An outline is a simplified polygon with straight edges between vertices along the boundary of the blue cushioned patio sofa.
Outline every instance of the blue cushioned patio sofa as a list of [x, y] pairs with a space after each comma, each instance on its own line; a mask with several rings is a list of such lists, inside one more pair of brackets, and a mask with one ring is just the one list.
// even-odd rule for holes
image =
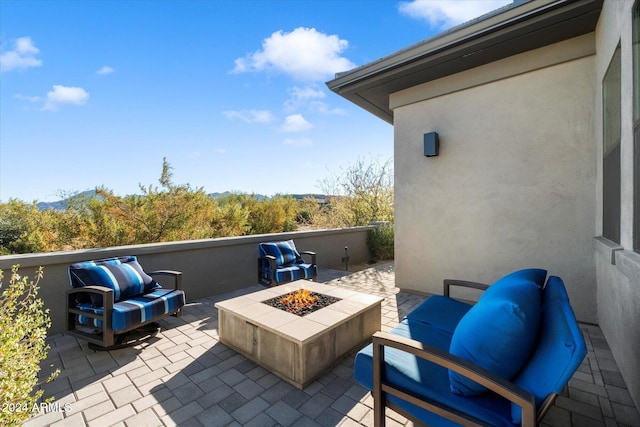
[[[444, 280], [444, 296], [431, 296], [404, 318], [400, 324], [388, 333], [379, 332], [374, 335], [372, 343], [357, 354], [354, 367], [355, 378], [373, 394], [375, 426], [385, 425], [384, 407], [390, 407], [415, 422], [432, 426], [481, 425], [500, 426], [533, 426], [539, 423], [586, 355], [586, 347], [563, 283], [559, 277], [551, 276], [545, 282], [546, 270], [528, 268], [506, 276], [490, 286], [473, 282]], [[475, 306], [449, 297], [450, 289], [453, 285], [485, 290]]]
[[[185, 303], [185, 295], [182, 289], [182, 272], [164, 270], [145, 273], [135, 256], [123, 256], [76, 263], [69, 266], [68, 270], [69, 278], [72, 288], [67, 293], [67, 334], [86, 340], [100, 349], [113, 349], [120, 345], [125, 333], [149, 324], [169, 315], [179, 316]], [[164, 289], [151, 277], [160, 275], [173, 277], [173, 288]]]

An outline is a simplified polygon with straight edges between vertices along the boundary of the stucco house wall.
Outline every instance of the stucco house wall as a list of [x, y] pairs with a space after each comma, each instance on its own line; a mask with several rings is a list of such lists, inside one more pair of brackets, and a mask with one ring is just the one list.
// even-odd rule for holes
[[[595, 107], [596, 114], [594, 140], [597, 154], [598, 180], [596, 188], [599, 200], [598, 207], [602, 206], [602, 154], [603, 149], [602, 126], [603, 121], [602, 100], [602, 81], [618, 44], [621, 49], [621, 191], [621, 240], [619, 244], [600, 237], [594, 240], [597, 280], [597, 300], [600, 325], [636, 406], [640, 407], [640, 326], [640, 254], [633, 251], [633, 121], [632, 32], [632, 11], [634, 0], [605, 1], [596, 30], [596, 45], [597, 53], [595, 67], [597, 96]], [[598, 236], [602, 234], [602, 208], [597, 210]]]
[[[595, 88], [594, 35], [586, 35], [427, 83], [389, 96], [394, 115], [396, 286], [415, 291], [441, 293], [443, 278], [456, 278], [491, 283], [504, 274], [520, 268], [543, 267], [564, 279], [578, 320], [597, 323], [596, 282], [592, 240], [596, 231], [596, 151], [593, 144]], [[440, 137], [439, 157], [423, 157], [423, 133], [436, 131]]]

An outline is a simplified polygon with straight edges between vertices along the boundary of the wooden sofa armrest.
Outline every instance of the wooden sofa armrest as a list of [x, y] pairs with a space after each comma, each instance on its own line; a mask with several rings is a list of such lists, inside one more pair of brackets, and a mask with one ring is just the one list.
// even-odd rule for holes
[[419, 396], [396, 389], [389, 385], [383, 383], [384, 377], [384, 347], [392, 347], [409, 353], [456, 372], [472, 380], [514, 403], [522, 408], [522, 427], [533, 427], [536, 423], [536, 417], [535, 398], [532, 394], [510, 382], [466, 360], [439, 349], [414, 340], [384, 332], [376, 332], [373, 336], [373, 370], [374, 422], [376, 426], [384, 425], [385, 407], [383, 400], [384, 393], [391, 394], [441, 416], [463, 425], [478, 425], [458, 412], [454, 412], [449, 408], [442, 408], [437, 402], [427, 401]]
[[182, 281], [182, 272], [178, 271], [168, 270], [159, 270], [155, 271], [146, 273], [150, 276], [172, 276], [174, 279], [174, 290], [183, 290]]
[[[262, 257], [257, 257], [257, 275], [258, 283], [264, 284], [270, 286], [274, 283], [274, 278], [275, 272], [277, 268], [277, 257], [270, 255], [266, 254]], [[271, 279], [267, 281], [264, 276], [268, 270], [271, 274]], [[264, 268], [263, 261], [267, 261], [269, 265], [268, 268]]]
[[[106, 347], [113, 345], [114, 341], [111, 321], [114, 303], [114, 290], [107, 287], [94, 285], [67, 290], [67, 330], [70, 335], [80, 337], [91, 343], [97, 344]], [[75, 299], [77, 294], [92, 294], [101, 296], [103, 303], [103, 311], [102, 315], [83, 310], [77, 309], [77, 304]], [[76, 330], [76, 316], [79, 315], [102, 321], [103, 329], [102, 335], [99, 339], [94, 335], [87, 332]]]
[[316, 264], [316, 253], [312, 251], [301, 251], [300, 253], [301, 257], [303, 255], [307, 255], [311, 256], [311, 264]]
[[[103, 306], [106, 312], [108, 306], [112, 311], [114, 302], [114, 290], [108, 287], [96, 285], [91, 285], [78, 288], [74, 288], [67, 290], [67, 296], [68, 308], [75, 308], [76, 305], [75, 300], [75, 294], [92, 294], [101, 296], [103, 301]], [[93, 316], [87, 316], [90, 317], [95, 317]]]
[[443, 288], [444, 296], [450, 297], [450, 286], [458, 286], [476, 289], [484, 291], [484, 290], [488, 289], [489, 285], [477, 282], [467, 281], [452, 279], [444, 279], [443, 284], [444, 290]]

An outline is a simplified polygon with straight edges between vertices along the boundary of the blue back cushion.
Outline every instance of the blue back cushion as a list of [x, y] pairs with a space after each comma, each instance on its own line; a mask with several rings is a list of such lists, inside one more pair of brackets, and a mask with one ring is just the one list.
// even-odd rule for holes
[[[508, 380], [514, 377], [529, 358], [536, 341], [540, 324], [540, 309], [541, 287], [547, 272], [543, 270], [531, 269], [513, 273], [499, 280], [486, 290], [478, 302], [462, 317], [453, 334], [449, 352], [463, 358]], [[465, 396], [476, 396], [486, 392], [486, 388], [463, 376], [450, 370], [449, 375], [451, 392]]]
[[292, 239], [287, 241], [260, 243], [259, 246], [259, 257], [263, 258], [266, 255], [270, 255], [276, 257], [276, 265], [279, 266], [287, 265], [295, 263], [302, 263], [304, 262], [297, 250]]
[[481, 298], [490, 298], [494, 295], [501, 294], [508, 298], [510, 295], [510, 283], [521, 281], [529, 281], [537, 285], [541, 293], [546, 279], [547, 271], [543, 269], [532, 268], [528, 269], [518, 270], [507, 275], [498, 280], [486, 290], [484, 292]]
[[[541, 331], [539, 341], [534, 352], [525, 367], [514, 379], [515, 384], [534, 394], [538, 409], [546, 397], [552, 393], [560, 393], [580, 364], [587, 353], [585, 342], [572, 309], [562, 280], [554, 276], [550, 276], [543, 292]], [[521, 408], [514, 404], [512, 408], [512, 422], [519, 424], [521, 420]]]
[[[74, 288], [95, 285], [107, 287], [114, 290], [114, 303], [123, 300], [149, 292], [160, 286], [148, 275], [142, 269], [135, 256], [126, 256], [76, 263], [69, 266], [69, 276], [71, 284]], [[99, 295], [91, 295], [91, 303], [95, 305], [102, 305]]]

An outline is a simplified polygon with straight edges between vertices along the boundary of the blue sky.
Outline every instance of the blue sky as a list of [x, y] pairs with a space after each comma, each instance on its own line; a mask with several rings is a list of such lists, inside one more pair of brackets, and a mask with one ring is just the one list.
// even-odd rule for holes
[[264, 194], [321, 192], [321, 181], [361, 159], [384, 162], [393, 156], [393, 127], [329, 91], [324, 84], [338, 72], [368, 63], [510, 2], [510, 0], [459, 1], [315, 0], [256, 1], [188, 0], [176, 1], [0, 0], [0, 200], [55, 201], [62, 195], [104, 186], [122, 195], [139, 193], [139, 185], [157, 185], [164, 156], [173, 168], [173, 182], [212, 192], [233, 191]]

